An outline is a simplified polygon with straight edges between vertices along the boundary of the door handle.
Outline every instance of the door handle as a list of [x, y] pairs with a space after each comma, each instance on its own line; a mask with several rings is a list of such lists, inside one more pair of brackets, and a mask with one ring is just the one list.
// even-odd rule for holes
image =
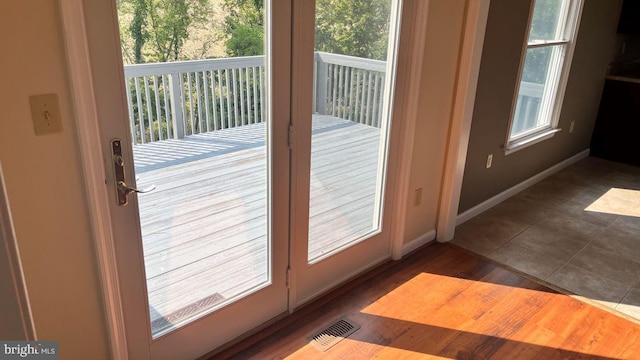
[[143, 189], [138, 189], [128, 186], [125, 181], [124, 161], [122, 154], [121, 139], [115, 139], [111, 141], [112, 154], [116, 184], [117, 205], [124, 206], [128, 204], [128, 195], [132, 193], [146, 193], [155, 190], [156, 186], [152, 185]]
[[127, 195], [133, 192], [138, 193], [147, 193], [152, 191], [156, 189], [156, 185], [151, 185], [143, 189], [138, 189], [131, 187], [130, 187], [123, 181], [118, 181], [117, 186], [119, 191], [124, 194]]

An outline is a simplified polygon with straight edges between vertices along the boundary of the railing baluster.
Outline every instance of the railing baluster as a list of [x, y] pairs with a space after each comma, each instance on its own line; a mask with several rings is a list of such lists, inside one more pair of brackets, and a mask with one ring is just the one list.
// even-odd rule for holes
[[259, 83], [260, 95], [260, 102], [261, 118], [261, 122], [263, 122], [267, 121], [267, 117], [265, 113], [265, 109], [264, 84], [264, 78], [266, 75], [264, 66], [261, 66], [260, 69], [259, 75], [259, 79], [260, 85]]
[[342, 98], [343, 106], [343, 117], [341, 118], [348, 118], [348, 100], [349, 80], [349, 75], [352, 69], [351, 67], [345, 67], [344, 81], [343, 88], [343, 100]]
[[353, 96], [355, 100], [355, 104], [353, 106], [353, 117], [352, 121], [359, 122], [358, 106], [360, 103], [360, 96], [358, 96], [360, 87], [360, 70], [356, 70], [356, 82], [354, 87]]
[[183, 103], [181, 95], [182, 83], [182, 74], [178, 73], [173, 73], [168, 75], [171, 77], [170, 88], [171, 105], [173, 118], [173, 133], [175, 139], [180, 139], [184, 138], [185, 134], [185, 130], [184, 115], [183, 109], [184, 109]]
[[227, 116], [228, 122], [227, 126], [232, 128], [231, 108], [232, 110], [231, 103], [230, 84], [229, 69], [226, 69], [225, 72], [226, 87], [227, 107]]
[[131, 136], [131, 140], [135, 145], [137, 142], [135, 121], [132, 96], [130, 86], [131, 88], [131, 79], [126, 77], [125, 82], [126, 95], [128, 106], [130, 126]]
[[143, 79], [145, 94], [146, 103], [145, 105], [147, 113], [148, 125], [150, 137], [151, 142], [155, 141], [154, 128], [152, 112], [151, 100], [150, 95], [148, 78], [146, 75]]
[[204, 132], [209, 132], [210, 130], [210, 117], [209, 96], [208, 77], [208, 70], [207, 72], [206, 70], [202, 72], [203, 76], [203, 85], [204, 95], [205, 115], [205, 119], [204, 117], [205, 124], [204, 128], [201, 130]]
[[258, 106], [258, 97], [259, 95], [257, 90], [258, 86], [257, 78], [258, 76], [258, 72], [260, 71], [260, 67], [253, 67], [252, 76], [253, 74], [253, 78], [254, 106], [254, 123], [259, 123], [260, 121], [261, 115], [262, 115]]
[[525, 124], [523, 128], [529, 128], [535, 126], [534, 122], [535, 122], [536, 118], [535, 116], [533, 117], [534, 121], [531, 121], [532, 116], [531, 115], [532, 106], [533, 98], [529, 97], [526, 97], [525, 117], [524, 118], [523, 124]]
[[316, 103], [318, 108], [316, 109], [319, 114], [325, 115], [327, 112], [326, 108], [327, 104], [327, 92], [328, 70], [328, 64], [319, 59], [317, 64], [318, 68], [318, 76], [316, 80], [318, 88], [317, 93], [317, 99]]
[[195, 133], [194, 114], [194, 109], [193, 96], [191, 80], [191, 72], [187, 72], [187, 87], [188, 95], [185, 93], [185, 101], [187, 97], [188, 96], [189, 102], [188, 100], [189, 106], [189, 116], [191, 133], [188, 135], [192, 135]]
[[144, 111], [142, 103], [142, 98], [140, 90], [139, 82], [139, 78], [135, 77], [137, 78], [134, 78], [135, 83], [136, 95], [138, 107], [138, 118], [140, 133], [140, 143], [145, 143], [145, 132], [144, 115]]
[[[179, 94], [177, 95], [181, 98], [182, 109], [184, 128], [184, 136], [188, 135], [189, 126], [188, 122], [189, 114], [187, 95], [187, 91], [188, 91], [185, 87], [185, 73], [181, 73], [179, 78], [180, 82]], [[188, 72], [187, 77], [188, 79]]]
[[318, 81], [319, 81], [317, 76], [318, 74], [318, 67], [317, 58], [314, 54], [313, 73], [313, 78], [314, 84], [313, 82], [312, 99], [312, 113], [317, 113], [317, 95]]
[[247, 124], [251, 124], [252, 122], [251, 117], [252, 119], [251, 102], [251, 93], [250, 72], [250, 68], [245, 68], [245, 85], [247, 97], [247, 106], [246, 104], [247, 112]]
[[380, 90], [378, 98], [377, 96], [378, 102], [378, 127], [382, 127], [382, 122], [383, 110], [384, 100], [383, 96], [384, 90], [385, 77], [384, 73], [379, 73], [378, 75], [380, 78]]
[[349, 111], [348, 120], [353, 120], [354, 108], [355, 104], [354, 103], [354, 70], [357, 71], [356, 69], [352, 68], [351, 67], [350, 74], [349, 97]]
[[332, 65], [332, 78], [333, 82], [332, 87], [332, 116], [336, 116], [336, 108], [337, 92], [338, 76], [337, 65]]
[[334, 106], [338, 106], [338, 112], [337, 110], [338, 117], [342, 118], [343, 114], [343, 107], [341, 103], [342, 95], [342, 93], [344, 90], [343, 78], [344, 74], [344, 66], [338, 66], [339, 70], [337, 89], [337, 98], [336, 102]]
[[377, 127], [379, 127], [379, 122], [378, 115], [379, 117], [378, 108], [378, 97], [379, 79], [379, 75], [378, 73], [374, 73], [374, 87], [372, 101], [372, 126]]
[[366, 120], [367, 106], [366, 102], [367, 96], [366, 89], [367, 83], [367, 79], [368, 71], [364, 71], [362, 77], [362, 82], [361, 103], [361, 108], [360, 121], [358, 121], [362, 124], [366, 124]]
[[159, 87], [158, 84], [158, 76], [153, 76], [154, 90], [155, 99], [156, 117], [158, 125], [158, 140], [163, 140], [163, 132], [162, 119], [160, 105]]
[[241, 68], [239, 69], [238, 70], [238, 83], [240, 90], [239, 89], [240, 97], [240, 110], [241, 110], [240, 114], [240, 119], [241, 125], [245, 125], [245, 113], [244, 96], [243, 75], [243, 69]]
[[169, 99], [168, 92], [168, 81], [169, 83], [168, 76], [170, 75], [162, 75], [162, 83], [164, 98], [164, 108], [165, 112], [164, 113], [166, 122], [167, 130], [167, 139], [173, 138], [173, 122], [169, 119], [171, 119], [171, 103]]
[[232, 69], [233, 93], [233, 97], [234, 119], [234, 123], [236, 127], [241, 125], [241, 123], [239, 123], [238, 106], [237, 82], [236, 73], [236, 69]]
[[373, 107], [371, 103], [372, 99], [372, 93], [371, 88], [373, 80], [373, 72], [369, 71], [368, 77], [367, 92], [367, 105], [366, 116], [367, 122], [366, 120], [367, 125], [372, 125], [373, 122], [371, 118], [372, 113], [372, 109]]
[[212, 71], [210, 71], [211, 78], [210, 87], [211, 91], [212, 107], [212, 113], [213, 121], [212, 130], [214, 131], [219, 129], [218, 124], [217, 105], [216, 96], [215, 77], [215, 73], [212, 69]]
[[194, 75], [196, 83], [196, 92], [195, 105], [197, 112], [194, 110], [196, 117], [197, 117], [196, 122], [197, 127], [196, 128], [197, 133], [201, 133], [205, 131], [203, 131], [203, 127], [202, 118], [203, 120], [202, 111], [201, 101], [200, 86], [200, 72], [195, 72]]
[[219, 90], [220, 108], [220, 116], [221, 118], [220, 129], [224, 129], [228, 126], [225, 126], [226, 118], [225, 114], [226, 114], [224, 107], [224, 99], [223, 86], [223, 82], [222, 71], [218, 69], [217, 74], [218, 72], [218, 78], [217, 78]]

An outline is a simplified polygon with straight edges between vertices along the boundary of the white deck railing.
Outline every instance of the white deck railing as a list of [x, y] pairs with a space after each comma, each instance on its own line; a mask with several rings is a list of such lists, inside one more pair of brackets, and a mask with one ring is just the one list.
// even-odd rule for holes
[[351, 120], [363, 124], [379, 127], [382, 111], [384, 80], [386, 65], [385, 61], [374, 60], [342, 55], [320, 52], [315, 52], [314, 75], [315, 82], [313, 102], [313, 108], [316, 113], [335, 116], [347, 120]]
[[538, 114], [544, 89], [544, 85], [542, 84], [526, 82], [522, 81], [517, 101], [514, 119], [512, 127], [511, 134], [516, 134], [541, 124], [537, 124], [539, 118]]
[[[137, 144], [168, 139], [180, 139], [184, 136], [257, 123], [264, 121], [265, 87], [264, 56], [253, 56], [204, 60], [129, 65], [125, 66], [126, 90], [133, 141]], [[330, 115], [368, 125], [380, 127], [385, 66], [384, 61], [315, 52], [313, 112], [320, 114]]]

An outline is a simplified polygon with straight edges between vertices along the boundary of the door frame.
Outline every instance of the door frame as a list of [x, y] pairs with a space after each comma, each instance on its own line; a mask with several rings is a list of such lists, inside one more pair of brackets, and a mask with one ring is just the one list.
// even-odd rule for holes
[[[95, 145], [101, 141], [89, 51], [83, 0], [60, 0], [59, 5], [68, 67], [67, 72], [69, 77], [85, 184], [85, 192], [95, 246], [97, 267], [99, 275], [108, 337], [112, 359], [128, 359], [120, 285], [118, 275], [111, 215], [108, 202], [112, 200], [112, 189], [105, 185], [106, 174], [103, 159], [107, 158], [103, 146], [96, 149]], [[463, 127], [463, 131], [451, 132], [448, 151], [457, 146], [454, 158], [448, 152], [438, 227], [455, 225], [455, 212], [457, 208], [464, 164], [470, 119], [478, 74], [485, 25], [490, 0], [469, 0], [459, 72], [468, 75], [459, 78], [456, 97], [463, 96], [455, 101], [452, 130]], [[409, 251], [404, 242], [406, 208], [408, 204], [408, 188], [412, 155], [413, 133], [418, 116], [417, 111], [420, 76], [411, 76], [400, 89], [407, 95], [398, 108], [402, 108], [403, 122], [398, 130], [399, 141], [402, 145], [398, 152], [398, 171], [394, 191], [396, 195], [393, 204], [391, 242], [393, 259], [399, 259]], [[422, 68], [422, 58], [425, 47], [424, 35], [426, 28], [429, 0], [405, 0], [405, 7], [414, 10], [411, 20], [406, 19], [402, 26], [410, 29], [404, 42], [409, 49], [403, 67], [405, 72], [419, 72]], [[444, 191], [450, 179], [456, 185], [448, 191]], [[450, 233], [443, 228], [443, 233]]]
[[102, 145], [96, 149], [95, 144], [101, 144], [97, 106], [94, 89], [83, 0], [60, 0], [60, 7], [68, 67], [67, 67], [72, 97], [85, 184], [85, 190], [97, 260], [110, 350], [112, 359], [128, 359], [127, 344], [119, 278], [117, 266], [115, 245], [109, 201], [113, 201], [113, 197], [106, 183], [107, 176], [103, 161], [106, 157]]
[[[95, 75], [91, 55], [93, 50], [88, 41], [91, 25], [87, 20], [89, 7], [85, 7], [82, 0], [61, 0], [59, 4], [59, 14], [62, 20], [69, 79], [76, 119], [87, 202], [96, 250], [97, 265], [103, 298], [103, 303], [111, 358], [126, 359], [132, 356], [148, 356], [155, 351], [146, 347], [149, 335], [140, 330], [142, 325], [125, 319], [125, 304], [134, 304], [138, 311], [143, 305], [138, 298], [126, 301], [121, 297], [133, 287], [122, 279], [122, 271], [142, 271], [135, 262], [131, 264], [122, 259], [122, 248], [118, 243], [113, 225], [126, 214], [113, 212], [114, 192], [110, 167], [111, 157], [109, 145], [105, 143], [100, 118], [105, 116], [105, 109], [100, 107], [109, 104], [99, 104], [98, 99], [101, 89], [95, 88]], [[284, 266], [273, 271], [274, 283], [281, 285], [284, 308], [271, 316], [278, 317], [287, 312], [287, 294], [285, 285], [287, 254], [281, 250], [288, 248], [287, 238], [288, 216], [279, 216], [277, 221], [270, 225], [270, 229], [279, 228], [278, 233], [272, 233], [273, 238], [283, 239], [275, 247], [280, 248], [278, 257]], [[280, 120], [272, 122], [270, 135], [277, 150], [281, 155], [285, 147], [288, 153], [287, 135], [290, 94], [286, 93], [271, 100], [270, 106], [272, 113], [277, 107]], [[290, 29], [279, 25], [276, 31], [286, 40], [269, 44], [273, 48], [272, 53], [289, 60], [287, 52], [290, 47]], [[282, 208], [288, 207], [289, 177], [271, 183], [273, 196], [274, 191], [288, 196], [276, 196]], [[270, 173], [282, 173], [285, 165], [289, 169], [289, 160], [283, 160], [271, 165]], [[275, 17], [274, 23], [283, 24], [281, 17], [289, 18], [290, 8], [286, 11], [268, 12]], [[116, 105], [116, 109], [106, 115], [123, 119], [127, 110]], [[104, 27], [104, 36], [113, 36], [114, 42], [118, 42], [117, 28], [113, 29]], [[116, 21], [115, 1], [109, 1], [108, 6], [114, 9], [107, 14], [109, 21]], [[284, 65], [287, 74], [278, 74], [279, 78], [288, 83], [290, 72], [288, 65]], [[166, 347], [168, 343], [158, 338], [155, 346]], [[119, 77], [124, 76], [122, 67], [108, 70], [114, 72], [120, 72]], [[287, 1], [281, 1], [278, 6], [280, 10], [287, 7]], [[281, 65], [284, 59], [273, 59]], [[119, 43], [110, 45], [119, 47]], [[100, 24], [93, 24], [94, 29]], [[118, 95], [124, 96], [123, 91]]]
[[[407, 120], [405, 110], [407, 93], [419, 96], [420, 78], [416, 76], [409, 76], [409, 66], [421, 69], [421, 65], [412, 64], [416, 53], [423, 54], [424, 38], [416, 34], [416, 28], [421, 28], [421, 22], [425, 23], [428, 7], [423, 5], [424, 0], [403, 0], [397, 6], [399, 23], [397, 36], [395, 40], [396, 60], [394, 65], [395, 79], [391, 86], [390, 128], [386, 136], [387, 158], [385, 162], [387, 169], [386, 178], [383, 182], [383, 192], [384, 214], [381, 220], [386, 229], [330, 256], [312, 265], [307, 260], [307, 249], [303, 242], [308, 242], [309, 219], [308, 210], [305, 206], [299, 207], [309, 195], [310, 171], [310, 159], [303, 159], [311, 154], [311, 89], [309, 83], [298, 77], [292, 77], [292, 93], [299, 95], [292, 99], [292, 113], [291, 117], [295, 142], [292, 158], [291, 183], [299, 186], [293, 186], [291, 195], [290, 248], [291, 286], [289, 296], [290, 312], [324, 294], [349, 280], [394, 257], [393, 250], [402, 248], [404, 235], [398, 237], [394, 232], [399, 226], [404, 229], [404, 218], [397, 215], [399, 209], [407, 206], [397, 202], [399, 192], [398, 184], [408, 183], [411, 169], [398, 167], [404, 126]], [[310, 62], [303, 57], [313, 53], [314, 41], [307, 25], [314, 22], [314, 1], [294, 0], [294, 12], [292, 40], [292, 73], [313, 73]], [[353, 251], [359, 247], [363, 256], [351, 259], [359, 265], [345, 271], [340, 266], [332, 267], [324, 263], [345, 256], [344, 252]], [[327, 276], [331, 281], [312, 286], [303, 278], [311, 268], [325, 268], [319, 271], [324, 274], [327, 268], [332, 268], [335, 276]], [[388, 31], [395, 31], [393, 20]], [[378, 245], [376, 250], [371, 247], [374, 243]], [[380, 252], [384, 246], [385, 254]], [[384, 238], [371, 239], [380, 236]]]

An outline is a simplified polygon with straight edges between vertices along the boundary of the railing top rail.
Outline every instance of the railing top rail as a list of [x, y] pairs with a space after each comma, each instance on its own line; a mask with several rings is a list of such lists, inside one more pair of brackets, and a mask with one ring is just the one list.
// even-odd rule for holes
[[386, 69], [386, 61], [377, 60], [345, 55], [322, 52], [315, 52], [315, 61], [321, 62], [345, 66], [367, 70], [375, 71], [384, 73]]
[[232, 69], [251, 67], [264, 66], [264, 56], [247, 56], [245, 57], [222, 58], [199, 60], [182, 61], [159, 63], [133, 64], [124, 66], [125, 77], [131, 77], [148, 76], [178, 73]]
[[[264, 66], [264, 55], [252, 56], [228, 58], [222, 58], [199, 60], [182, 61], [159, 63], [133, 64], [124, 66], [125, 77], [131, 77], [150, 76], [177, 73], [234, 69], [250, 67]], [[386, 69], [386, 62], [382, 61], [345, 55], [327, 53], [323, 52], [314, 52], [315, 60], [319, 62], [328, 63], [384, 73]]]
[[521, 82], [520, 93], [521, 96], [527, 96], [532, 97], [541, 98], [544, 90], [544, 85], [542, 84], [527, 82], [522, 81], [524, 82]]

